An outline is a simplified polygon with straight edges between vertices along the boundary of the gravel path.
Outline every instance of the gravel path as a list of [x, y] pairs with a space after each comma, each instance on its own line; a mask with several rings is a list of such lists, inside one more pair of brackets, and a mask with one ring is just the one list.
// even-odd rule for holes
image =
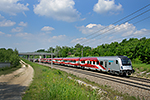
[[0, 100], [22, 100], [21, 96], [24, 92], [24, 91], [30, 84], [32, 80], [34, 72], [33, 68], [29, 65], [28, 66], [28, 67], [25, 66], [23, 61], [21, 61], [22, 65], [23, 66], [19, 69], [11, 73], [12, 74], [2, 75], [0, 77]]

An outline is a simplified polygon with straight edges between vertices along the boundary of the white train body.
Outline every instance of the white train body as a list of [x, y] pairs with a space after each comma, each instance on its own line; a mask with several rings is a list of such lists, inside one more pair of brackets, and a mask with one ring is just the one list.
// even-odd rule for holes
[[[77, 67], [79, 67], [87, 69], [96, 70], [106, 72], [113, 74], [122, 75], [127, 75], [125, 76], [131, 75], [132, 72], [133, 74], [133, 70], [131, 61], [128, 57], [124, 56], [107, 56], [103, 57], [83, 57], [79, 58], [81, 57], [69, 58], [54, 58], [53, 61], [54, 59], [53, 63], [63, 65]], [[41, 63], [42, 62], [46, 62], [46, 59], [47, 59], [47, 63], [48, 62], [50, 58], [43, 58], [45, 59], [41, 58]], [[49, 63], [51, 63], [50, 61]], [[43, 59], [43, 61], [42, 60]]]

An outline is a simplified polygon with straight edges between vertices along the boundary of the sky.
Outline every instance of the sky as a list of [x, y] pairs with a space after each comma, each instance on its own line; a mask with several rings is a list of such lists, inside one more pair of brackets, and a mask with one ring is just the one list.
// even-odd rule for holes
[[[8, 49], [9, 48], [16, 49], [20, 52], [32, 52], [36, 51], [40, 49], [45, 49], [46, 51], [49, 47], [64, 46], [74, 47], [78, 43], [85, 46], [89, 46], [94, 48], [102, 44], [114, 42], [120, 42], [124, 39], [135, 38], [139, 39], [143, 37], [150, 38], [150, 4], [150, 0], [0, 0], [0, 48], [4, 48]], [[133, 12], [137, 12], [133, 14]]]

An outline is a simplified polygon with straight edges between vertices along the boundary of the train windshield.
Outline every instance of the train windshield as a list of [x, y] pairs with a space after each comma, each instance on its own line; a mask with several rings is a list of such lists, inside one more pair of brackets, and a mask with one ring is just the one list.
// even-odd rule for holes
[[122, 65], [125, 66], [131, 65], [131, 63], [130, 59], [122, 59]]

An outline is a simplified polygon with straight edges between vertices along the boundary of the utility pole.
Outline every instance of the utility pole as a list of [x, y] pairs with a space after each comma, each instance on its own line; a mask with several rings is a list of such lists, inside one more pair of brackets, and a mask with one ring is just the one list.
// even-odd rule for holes
[[83, 44], [82, 51], [82, 58], [83, 56], [83, 49], [84, 45]]
[[51, 68], [53, 68], [53, 56], [52, 52], [53, 50], [52, 49], [54, 48], [51, 48]]

